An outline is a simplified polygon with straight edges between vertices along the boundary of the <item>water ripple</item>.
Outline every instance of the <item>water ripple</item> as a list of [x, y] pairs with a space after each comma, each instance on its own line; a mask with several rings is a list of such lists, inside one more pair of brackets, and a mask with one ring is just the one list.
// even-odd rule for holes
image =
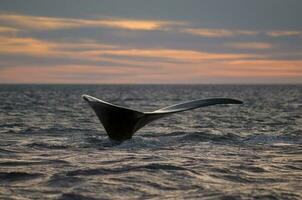
[[[301, 189], [302, 151], [302, 108], [302, 86], [284, 86], [192, 85], [0, 85], [0, 199], [158, 199], [302, 199]], [[86, 93], [122, 105], [129, 106], [135, 109], [150, 111], [184, 100], [217, 97], [230, 97], [244, 100], [244, 105], [207, 107], [174, 115], [152, 123], [137, 132], [132, 139], [121, 143], [110, 141], [94, 113], [80, 97]]]

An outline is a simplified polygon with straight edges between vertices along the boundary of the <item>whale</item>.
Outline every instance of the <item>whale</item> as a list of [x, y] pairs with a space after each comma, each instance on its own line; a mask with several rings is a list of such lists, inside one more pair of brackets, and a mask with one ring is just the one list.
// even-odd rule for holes
[[235, 99], [227, 98], [218, 98], [200, 99], [189, 101], [184, 102], [155, 110], [151, 112], [144, 112], [138, 111], [133, 109], [120, 106], [104, 101], [89, 95], [85, 94], [81, 96], [89, 105], [93, 110], [103, 126], [109, 138], [114, 141], [122, 142], [126, 140], [131, 139], [134, 133], [146, 125], [154, 121], [172, 114], [190, 110], [202, 107], [210, 106], [220, 104], [242, 104], [243, 102], [239, 100]]

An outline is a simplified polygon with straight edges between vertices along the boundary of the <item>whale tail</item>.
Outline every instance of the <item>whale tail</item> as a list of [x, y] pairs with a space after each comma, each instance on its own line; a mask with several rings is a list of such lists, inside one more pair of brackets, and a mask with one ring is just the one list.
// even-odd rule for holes
[[196, 109], [196, 108], [214, 105], [219, 104], [242, 104], [243, 102], [235, 99], [223, 98], [202, 99], [184, 102], [184, 103], [177, 104], [156, 110], [152, 112], [142, 112], [112, 104], [88, 95], [82, 95], [83, 99], [87, 101], [103, 125], [110, 139], [118, 141], [123, 141], [131, 138], [135, 132], [147, 124], [153, 121], [174, 113], [182, 112], [188, 110]]

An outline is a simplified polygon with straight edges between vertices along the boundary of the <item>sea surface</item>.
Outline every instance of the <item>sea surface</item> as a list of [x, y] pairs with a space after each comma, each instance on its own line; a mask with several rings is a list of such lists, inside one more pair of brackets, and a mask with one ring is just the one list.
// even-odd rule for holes
[[[302, 199], [302, 85], [295, 85], [177, 85], [0, 85], [0, 199], [66, 199], [75, 200], [90, 199], [239, 199]], [[203, 98], [220, 97], [236, 98], [245, 102], [241, 105], [221, 105], [201, 108], [173, 115], [151, 123], [137, 132], [132, 139], [119, 144], [110, 141], [93, 111], [81, 97], [82, 94], [88, 94], [113, 103], [143, 111], [150, 111], [184, 101]]]

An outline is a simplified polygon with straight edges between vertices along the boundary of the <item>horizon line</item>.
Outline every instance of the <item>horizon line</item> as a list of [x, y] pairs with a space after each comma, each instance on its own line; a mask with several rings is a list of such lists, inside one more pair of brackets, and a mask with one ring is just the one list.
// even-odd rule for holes
[[61, 83], [57, 82], [59, 83], [0, 83], [0, 85], [302, 85], [302, 83], [285, 83], [287, 82], [283, 83]]

